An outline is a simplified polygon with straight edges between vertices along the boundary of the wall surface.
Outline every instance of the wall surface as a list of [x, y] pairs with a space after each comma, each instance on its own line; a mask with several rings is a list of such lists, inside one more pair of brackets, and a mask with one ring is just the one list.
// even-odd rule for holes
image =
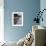
[[[5, 40], [10, 41], [17, 41], [21, 38], [25, 36], [30, 30], [31, 32], [32, 26], [32, 21], [34, 18], [35, 16], [36, 18], [36, 14], [35, 13], [39, 11], [40, 7], [40, 0], [4, 0], [5, 4], [4, 2], [4, 34], [5, 38], [4, 36]], [[12, 12], [16, 11], [14, 12], [18, 11], [22, 11], [24, 13], [23, 17], [24, 15], [24, 23], [23, 27], [18, 27], [12, 26]]]
[[[46, 10], [44, 10], [42, 17], [43, 17], [43, 21], [44, 22], [40, 21], [40, 25], [45, 26], [46, 28]], [[46, 0], [40, 0], [40, 7], [41, 11], [44, 9], [46, 9]]]

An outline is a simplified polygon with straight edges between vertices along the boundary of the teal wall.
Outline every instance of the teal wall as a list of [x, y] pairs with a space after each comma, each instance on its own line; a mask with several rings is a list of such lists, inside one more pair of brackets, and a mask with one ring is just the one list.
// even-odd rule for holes
[[[40, 7], [40, 0], [4, 0], [5, 3], [4, 4], [5, 8], [4, 6], [4, 37], [5, 35], [4, 39], [8, 41], [17, 41], [21, 38], [25, 36], [30, 30], [31, 32], [32, 26], [32, 19], [33, 21], [34, 17], [36, 17], [36, 16], [35, 12], [39, 11]], [[23, 27], [16, 27], [14, 26], [13, 28], [12, 23], [12, 12], [14, 11], [21, 11], [25, 14], [23, 15], [24, 17], [24, 23]]]

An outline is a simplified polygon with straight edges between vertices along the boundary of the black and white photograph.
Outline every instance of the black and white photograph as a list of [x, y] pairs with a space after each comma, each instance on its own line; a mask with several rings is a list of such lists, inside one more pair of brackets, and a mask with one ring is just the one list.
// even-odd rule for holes
[[23, 12], [12, 12], [12, 26], [23, 26]]

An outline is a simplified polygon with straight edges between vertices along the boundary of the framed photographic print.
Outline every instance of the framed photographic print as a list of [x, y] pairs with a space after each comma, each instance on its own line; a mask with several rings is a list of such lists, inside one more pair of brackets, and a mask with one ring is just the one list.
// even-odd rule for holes
[[23, 26], [23, 12], [12, 12], [12, 26]]

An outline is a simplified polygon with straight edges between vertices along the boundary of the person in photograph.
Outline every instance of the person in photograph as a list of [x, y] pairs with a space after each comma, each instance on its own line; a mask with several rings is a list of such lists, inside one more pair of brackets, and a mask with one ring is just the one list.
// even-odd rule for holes
[[21, 16], [17, 14], [14, 14], [14, 24], [20, 24], [21, 22]]

